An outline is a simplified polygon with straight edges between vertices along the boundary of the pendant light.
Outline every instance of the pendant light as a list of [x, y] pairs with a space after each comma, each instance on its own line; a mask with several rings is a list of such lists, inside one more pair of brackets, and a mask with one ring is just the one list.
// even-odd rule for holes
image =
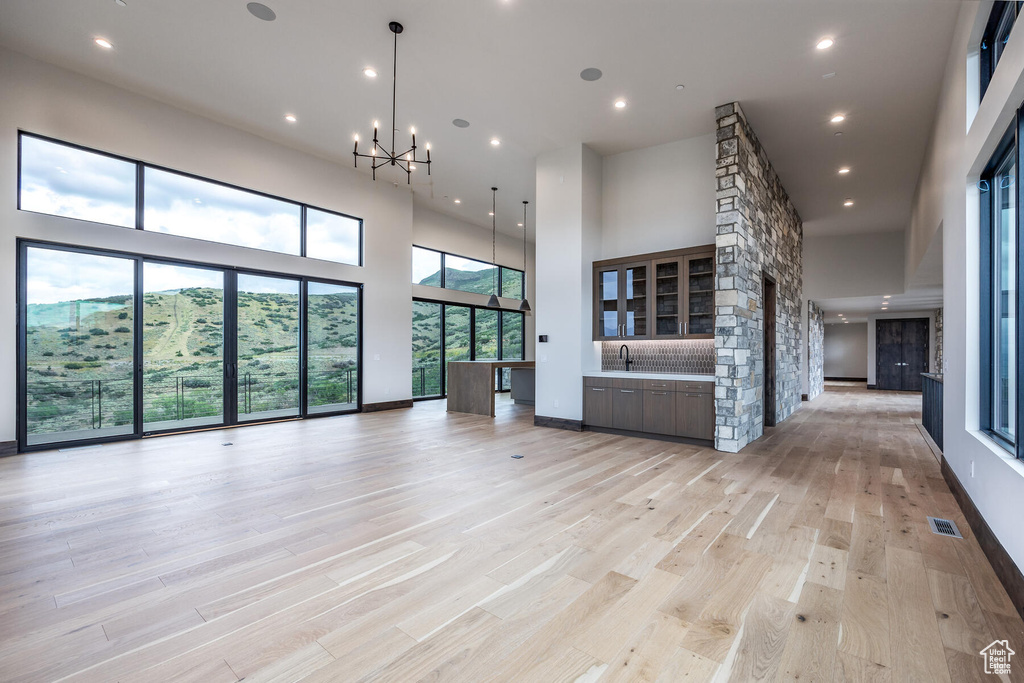
[[523, 201], [524, 208], [523, 231], [523, 281], [522, 285], [523, 289], [523, 298], [518, 311], [528, 314], [532, 311], [526, 296], [526, 282], [527, 260], [527, 211], [528, 201]]
[[497, 288], [496, 242], [496, 187], [492, 187], [492, 210], [491, 214], [492, 220], [492, 292], [486, 305], [489, 308], [500, 308], [500, 303], [496, 294]]

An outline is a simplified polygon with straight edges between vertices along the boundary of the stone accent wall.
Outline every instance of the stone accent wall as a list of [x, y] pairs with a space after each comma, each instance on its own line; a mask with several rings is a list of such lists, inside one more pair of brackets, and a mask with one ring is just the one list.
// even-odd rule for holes
[[763, 309], [762, 288], [763, 274], [772, 277], [777, 284], [776, 323], [776, 422], [781, 422], [799, 408], [801, 398], [802, 270], [802, 221], [737, 102], [716, 107], [717, 135], [717, 224], [716, 323], [716, 449], [734, 453], [762, 435], [764, 418]]
[[[636, 372], [715, 375], [715, 349], [713, 340], [637, 340], [626, 343], [630, 352], [631, 370]], [[625, 371], [625, 360], [618, 358], [622, 344], [618, 341], [603, 341], [601, 348], [601, 361], [602, 371]]]
[[943, 308], [939, 308], [935, 312], [935, 365], [930, 372], [942, 374], [943, 372]]
[[812, 400], [824, 391], [824, 311], [812, 301], [808, 301], [808, 400]]

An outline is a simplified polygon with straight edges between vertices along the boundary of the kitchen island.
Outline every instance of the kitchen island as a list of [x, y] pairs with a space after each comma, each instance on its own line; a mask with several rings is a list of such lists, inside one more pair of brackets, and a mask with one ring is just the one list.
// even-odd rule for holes
[[479, 360], [477, 361], [453, 361], [448, 363], [447, 394], [447, 412], [459, 412], [495, 416], [495, 371], [499, 368], [535, 368], [535, 361], [511, 360]]

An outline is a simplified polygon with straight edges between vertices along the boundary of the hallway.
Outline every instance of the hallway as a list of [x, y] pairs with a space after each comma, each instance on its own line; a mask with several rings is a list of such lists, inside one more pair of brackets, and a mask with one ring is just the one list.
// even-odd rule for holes
[[[978, 651], [996, 638], [1024, 646], [1024, 626], [969, 531], [917, 426], [920, 395], [865, 391], [861, 386], [829, 385], [826, 393], [736, 456], [684, 444], [532, 427], [532, 410], [504, 403], [495, 419], [445, 413], [443, 400], [405, 410], [224, 430], [0, 459], [0, 668], [6, 681], [307, 680], [457, 681], [690, 680], [911, 681], [986, 681]], [[930, 534], [924, 515], [953, 518], [967, 539], [949, 539]]]

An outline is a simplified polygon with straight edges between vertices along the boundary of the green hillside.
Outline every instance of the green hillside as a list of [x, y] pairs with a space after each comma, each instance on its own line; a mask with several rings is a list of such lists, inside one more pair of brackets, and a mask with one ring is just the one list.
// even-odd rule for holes
[[[27, 352], [30, 433], [48, 433], [128, 424], [132, 423], [133, 297], [116, 297], [111, 299], [28, 305]], [[183, 419], [219, 421], [223, 403], [223, 298], [220, 289], [194, 288], [144, 294], [143, 371], [144, 423]], [[298, 304], [297, 295], [238, 293], [238, 401], [240, 414], [293, 409], [298, 405]], [[346, 293], [309, 296], [309, 398], [311, 406], [355, 402], [358, 321], [356, 294]]]

